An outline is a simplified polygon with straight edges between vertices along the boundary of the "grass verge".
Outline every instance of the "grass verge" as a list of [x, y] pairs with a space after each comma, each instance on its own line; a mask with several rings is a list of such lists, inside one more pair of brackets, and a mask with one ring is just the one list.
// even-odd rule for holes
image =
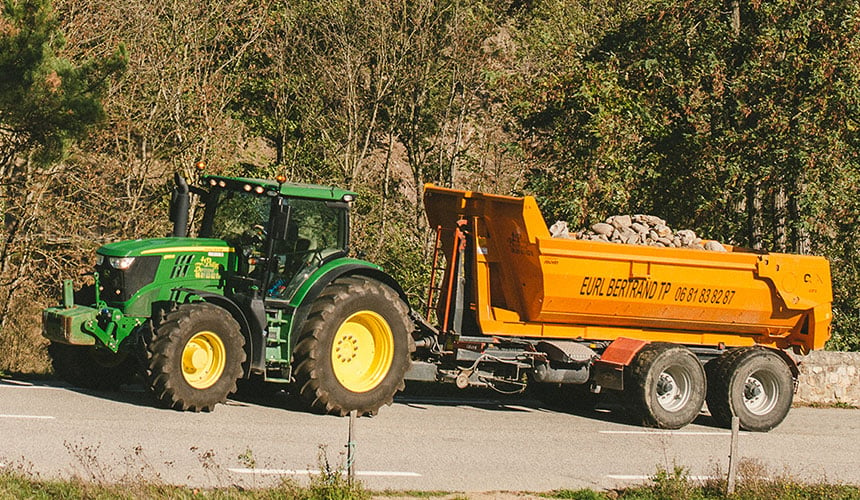
[[479, 498], [503, 499], [507, 498], [540, 497], [554, 499], [587, 500], [854, 500], [860, 500], [860, 487], [825, 483], [805, 484], [786, 477], [765, 478], [762, 468], [754, 463], [747, 463], [742, 468], [735, 493], [730, 495], [725, 494], [726, 485], [724, 479], [700, 481], [691, 480], [683, 468], [677, 467], [672, 470], [659, 469], [648, 483], [619, 490], [599, 491], [586, 489], [572, 490], [558, 490], [537, 494], [495, 492], [491, 494], [469, 494], [437, 492], [369, 492], [360, 483], [349, 485], [342, 473], [329, 471], [313, 477], [307, 487], [287, 479], [277, 486], [263, 489], [233, 488], [203, 489], [140, 482], [118, 484], [103, 484], [78, 479], [67, 481], [42, 480], [21, 471], [0, 469], [0, 499], [52, 499], [61, 498], [90, 500], [163, 499], [189, 500], [202, 498], [218, 500], [236, 499], [359, 500], [395, 496], [399, 498], [429, 498], [438, 497], [462, 499]]

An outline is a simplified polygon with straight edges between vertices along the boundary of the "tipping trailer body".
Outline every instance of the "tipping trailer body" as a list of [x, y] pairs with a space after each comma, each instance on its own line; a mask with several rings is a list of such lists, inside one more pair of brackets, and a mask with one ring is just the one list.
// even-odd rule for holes
[[[823, 347], [830, 334], [832, 296], [829, 263], [821, 257], [754, 252], [727, 246], [727, 253], [683, 248], [664, 248], [557, 238], [552, 237], [533, 197], [520, 198], [425, 186], [425, 207], [430, 225], [444, 233], [468, 227], [462, 251], [466, 303], [462, 307], [472, 311], [480, 334], [491, 336], [565, 339], [606, 340], [630, 337], [646, 341], [724, 347], [761, 345], [803, 353]], [[458, 243], [452, 237], [441, 237], [442, 250], [450, 263], [456, 261]], [[449, 307], [452, 300], [441, 300], [442, 308]]]

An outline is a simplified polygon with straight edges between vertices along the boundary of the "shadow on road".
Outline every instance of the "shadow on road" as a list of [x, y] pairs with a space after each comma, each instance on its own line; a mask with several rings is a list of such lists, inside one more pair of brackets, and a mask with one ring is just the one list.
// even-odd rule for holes
[[[614, 393], [594, 395], [576, 391], [552, 390], [529, 391], [517, 394], [502, 394], [487, 388], [474, 388], [458, 389], [453, 384], [408, 383], [404, 391], [397, 394], [394, 399], [394, 403], [421, 409], [440, 406], [477, 408], [486, 411], [518, 413], [537, 411], [563, 413], [580, 416], [594, 420], [627, 425], [640, 425], [624, 407], [623, 401]], [[63, 389], [94, 397], [131, 405], [154, 408], [164, 408], [149, 393], [142, 383], [121, 386], [118, 390], [102, 390], [79, 388], [62, 381], [43, 377], [12, 376], [0, 378], [0, 385], [20, 385]], [[279, 386], [239, 383], [240, 390], [227, 401], [227, 406], [241, 406], [250, 404], [289, 411], [308, 412], [306, 405], [298, 398]], [[708, 427], [718, 427], [707, 412], [702, 412], [693, 423]]]
[[[594, 394], [583, 391], [581, 387], [543, 389], [517, 394], [502, 394], [486, 388], [475, 388], [457, 389], [453, 384], [440, 384], [413, 383], [407, 385], [406, 390], [395, 396], [395, 402], [413, 407], [441, 406], [472, 407], [490, 411], [513, 412], [544, 411], [571, 414], [599, 421], [637, 426], [642, 425], [626, 409], [622, 400], [616, 393]], [[707, 412], [703, 412], [694, 420], [693, 424], [709, 427], [718, 427]]]

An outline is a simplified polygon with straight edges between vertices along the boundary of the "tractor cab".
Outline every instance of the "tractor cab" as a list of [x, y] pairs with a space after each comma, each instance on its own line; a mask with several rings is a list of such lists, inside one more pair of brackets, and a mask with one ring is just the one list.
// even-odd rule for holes
[[223, 240], [234, 249], [238, 257], [237, 267], [231, 275], [233, 287], [240, 292], [262, 294], [265, 299], [289, 300], [311, 273], [325, 263], [348, 254], [348, 202], [354, 199], [354, 193], [320, 186], [277, 183], [266, 180], [209, 176], [203, 178], [204, 189], [195, 190], [205, 205], [199, 231], [199, 237]]

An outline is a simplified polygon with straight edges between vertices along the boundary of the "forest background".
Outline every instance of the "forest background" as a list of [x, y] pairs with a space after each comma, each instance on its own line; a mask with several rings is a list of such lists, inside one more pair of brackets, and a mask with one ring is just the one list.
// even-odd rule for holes
[[58, 301], [62, 278], [82, 281], [99, 245], [117, 240], [167, 235], [167, 211], [172, 172], [191, 174], [195, 160], [205, 159], [210, 173], [270, 177], [284, 173], [290, 181], [331, 184], [355, 190], [353, 248], [383, 266], [403, 284], [415, 304], [420, 303], [428, 275], [429, 236], [420, 201], [424, 182], [496, 193], [535, 195], [549, 223], [565, 219], [571, 227], [584, 227], [614, 214], [648, 213], [665, 218], [671, 227], [695, 229], [701, 236], [755, 249], [825, 255], [834, 274], [834, 333], [829, 348], [860, 351], [860, 195], [860, 81], [860, 2], [843, 0], [629, 0], [291, 0], [164, 0], [3, 0], [0, 35], [0, 371], [41, 372], [48, 366], [40, 329], [40, 309]]

